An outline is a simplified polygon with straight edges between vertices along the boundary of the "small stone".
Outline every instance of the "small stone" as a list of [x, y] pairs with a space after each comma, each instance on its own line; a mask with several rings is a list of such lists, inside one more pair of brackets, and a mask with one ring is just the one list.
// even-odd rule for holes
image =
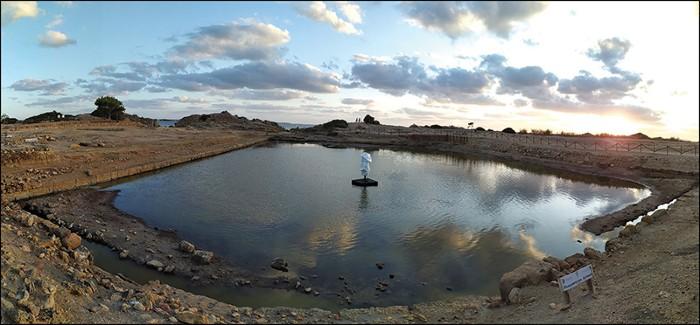
[[375, 264], [378, 269], [380, 269], [380, 270], [384, 268], [384, 263], [379, 263], [379, 262]]
[[288, 264], [284, 259], [280, 258], [274, 258], [270, 266], [271, 268], [284, 272], [288, 272]]
[[520, 289], [516, 287], [514, 288], [512, 288], [508, 296], [508, 299], [510, 303], [514, 304], [518, 304], [520, 301]]
[[165, 266], [160, 261], [156, 260], [151, 260], [146, 263], [146, 264], [151, 267], [157, 269], [162, 268]]
[[312, 288], [308, 287], [304, 289], [304, 291], [307, 295], [308, 294], [312, 292]]
[[193, 253], [195, 250], [195, 246], [189, 242], [184, 240], [182, 240], [179, 244], [178, 249], [181, 251], [188, 253]]
[[395, 275], [393, 274], [389, 274], [389, 278], [391, 279], [395, 278]]
[[172, 316], [168, 318], [169, 321], [174, 323], [178, 322], [177, 318], [173, 316]]
[[549, 306], [550, 309], [555, 310], [557, 309], [557, 304], [555, 303], [550, 303]]
[[111, 301], [114, 302], [121, 300], [122, 296], [122, 295], [118, 293], [115, 293], [111, 295], [110, 298]]
[[589, 258], [592, 259], [599, 260], [603, 258], [603, 254], [598, 251], [592, 248], [588, 247], [587, 246], [584, 250], [584, 255]]
[[144, 305], [140, 302], [139, 301], [135, 301], [130, 304], [134, 307], [133, 308], [139, 311], [145, 311], [146, 309]]
[[81, 237], [74, 233], [71, 233], [62, 239], [62, 243], [64, 247], [68, 248], [69, 250], [73, 250], [80, 246], [81, 244]]
[[175, 266], [173, 265], [169, 265], [165, 267], [164, 270], [165, 273], [173, 273], [175, 269]]
[[122, 250], [119, 254], [119, 258], [122, 259], [126, 259], [128, 257], [129, 251], [127, 250]]
[[202, 250], [195, 250], [193, 255], [193, 259], [197, 262], [201, 264], [210, 264], [214, 255], [213, 252]]

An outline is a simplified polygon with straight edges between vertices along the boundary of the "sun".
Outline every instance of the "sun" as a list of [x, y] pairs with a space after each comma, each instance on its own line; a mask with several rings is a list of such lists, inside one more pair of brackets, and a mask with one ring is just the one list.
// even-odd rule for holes
[[565, 130], [577, 133], [584, 133], [588, 132], [593, 134], [606, 133], [618, 135], [629, 135], [638, 132], [642, 128], [638, 124], [630, 121], [624, 117], [614, 116], [590, 115], [581, 115], [569, 120], [571, 121], [568, 123], [572, 128]]

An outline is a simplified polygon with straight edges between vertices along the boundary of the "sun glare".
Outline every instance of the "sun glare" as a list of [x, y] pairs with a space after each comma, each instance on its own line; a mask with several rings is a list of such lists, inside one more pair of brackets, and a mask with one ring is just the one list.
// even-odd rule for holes
[[618, 135], [629, 135], [640, 131], [640, 126], [622, 117], [613, 116], [591, 115], [580, 115], [573, 119], [569, 119], [568, 127], [562, 126], [565, 131], [580, 133], [589, 132], [593, 134], [606, 133]]

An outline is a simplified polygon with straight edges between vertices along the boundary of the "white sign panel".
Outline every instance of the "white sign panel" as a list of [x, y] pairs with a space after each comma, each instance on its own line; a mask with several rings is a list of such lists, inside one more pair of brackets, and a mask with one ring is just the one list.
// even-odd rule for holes
[[563, 292], [567, 291], [573, 288], [579, 284], [588, 280], [592, 278], [592, 269], [591, 265], [587, 265], [574, 272], [569, 274], [562, 277], [558, 279], [560, 290]]

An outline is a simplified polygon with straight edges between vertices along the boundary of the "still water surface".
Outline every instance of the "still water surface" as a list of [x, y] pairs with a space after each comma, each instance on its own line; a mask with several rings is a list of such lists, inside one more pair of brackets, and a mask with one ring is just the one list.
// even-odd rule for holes
[[[365, 188], [351, 186], [350, 179], [359, 178], [360, 148], [332, 149], [310, 144], [276, 144], [241, 150], [165, 170], [108, 187], [120, 191], [115, 200], [116, 207], [140, 218], [153, 227], [176, 229], [180, 235], [204, 249], [211, 250], [231, 263], [254, 271], [267, 268], [274, 257], [286, 258], [292, 270], [307, 277], [318, 276], [310, 282], [325, 292], [341, 291], [343, 284], [338, 278], [341, 274], [357, 292], [352, 299], [360, 305], [407, 304], [443, 298], [458, 294], [495, 294], [500, 276], [518, 266], [527, 258], [549, 256], [566, 257], [588, 245], [603, 250], [604, 240], [581, 231], [576, 227], [584, 218], [611, 212], [649, 196], [649, 191], [621, 181], [561, 173], [481, 159], [387, 150], [370, 150], [373, 160], [370, 176], [379, 181], [379, 187]], [[380, 292], [374, 289], [378, 281], [389, 282], [389, 292]], [[374, 265], [378, 262], [385, 263], [382, 271]]]

